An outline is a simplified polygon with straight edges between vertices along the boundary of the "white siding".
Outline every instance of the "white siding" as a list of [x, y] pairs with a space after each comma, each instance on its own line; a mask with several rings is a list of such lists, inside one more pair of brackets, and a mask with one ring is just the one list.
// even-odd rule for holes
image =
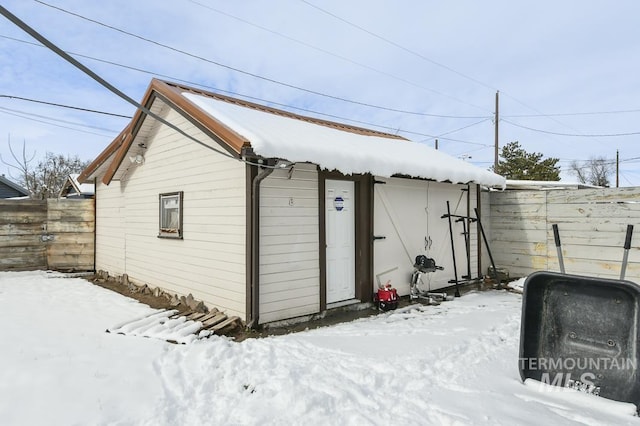
[[[490, 196], [488, 191], [482, 190], [480, 194], [480, 218], [486, 237], [489, 241], [485, 242], [480, 234], [480, 230], [476, 225], [476, 231], [474, 231], [481, 247], [480, 248], [480, 266], [474, 269], [474, 274], [482, 276], [486, 275], [488, 271], [488, 268], [491, 264], [488, 250], [487, 249], [487, 242], [489, 245], [489, 249], [492, 249], [491, 234], [491, 215]], [[474, 243], [477, 249], [479, 243]]]
[[[112, 182], [108, 191], [98, 190], [99, 222], [97, 268], [117, 273], [126, 272], [133, 282], [160, 288], [179, 295], [193, 294], [196, 299], [202, 300], [210, 307], [216, 307], [230, 315], [237, 315], [246, 321], [246, 169], [243, 163], [221, 155], [188, 139], [169, 128], [156, 123], [154, 131], [146, 142], [148, 147], [144, 154], [145, 162], [140, 166], [133, 165], [126, 159], [122, 167], [129, 167], [120, 183], [122, 198], [114, 197], [119, 182]], [[158, 238], [159, 217], [159, 194], [183, 191], [183, 240]], [[169, 110], [166, 118], [201, 141], [207, 141], [219, 149], [213, 141], [175, 111]], [[115, 217], [119, 200], [123, 200], [119, 218]]]
[[113, 182], [108, 186], [104, 185], [99, 179], [95, 187], [96, 194], [96, 269], [108, 271], [112, 275], [120, 275], [126, 272], [125, 261], [125, 220], [124, 197], [121, 191], [120, 182]]
[[[470, 254], [470, 271], [471, 278], [478, 278], [478, 241], [483, 245], [482, 252], [485, 249], [481, 234], [479, 236], [479, 228], [476, 222], [471, 222], [468, 230]], [[474, 208], [478, 208], [477, 197], [477, 185], [471, 184], [469, 187], [469, 216], [475, 219], [476, 215]], [[467, 275], [467, 266], [466, 263], [463, 267], [463, 275]], [[482, 211], [479, 212], [482, 216]]]
[[[402, 296], [409, 294], [411, 276], [416, 255], [425, 255], [434, 259], [437, 265], [445, 268], [422, 277], [427, 289], [434, 290], [451, 286], [450, 280], [454, 278], [453, 258], [448, 220], [442, 216], [447, 214], [447, 200], [452, 215], [466, 216], [467, 212], [466, 186], [435, 182], [398, 178], [387, 179], [376, 177], [377, 180], [386, 182], [386, 184], [376, 184], [374, 191], [374, 235], [385, 238], [374, 241], [374, 289], [389, 280]], [[452, 218], [456, 259], [456, 271], [459, 282], [467, 274], [466, 251], [463, 225]], [[476, 253], [472, 248], [472, 257]], [[471, 233], [476, 229], [473, 225]], [[474, 272], [472, 263], [472, 277]], [[471, 203], [475, 202], [472, 196]]]
[[296, 164], [291, 174], [288, 170], [276, 170], [261, 183], [260, 202], [260, 292], [259, 296], [260, 312], [259, 323], [265, 323], [319, 312], [320, 288], [319, 253], [319, 220], [318, 177], [315, 165], [303, 164]]

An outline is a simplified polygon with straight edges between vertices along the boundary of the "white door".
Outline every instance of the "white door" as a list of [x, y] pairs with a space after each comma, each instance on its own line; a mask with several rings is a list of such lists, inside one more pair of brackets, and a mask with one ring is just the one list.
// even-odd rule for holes
[[327, 304], [355, 298], [355, 226], [354, 203], [354, 181], [326, 180], [325, 185], [326, 257], [326, 300]]
[[[425, 255], [434, 259], [439, 266], [445, 269], [426, 274], [423, 278], [428, 289], [433, 290], [453, 285], [448, 281], [454, 279], [453, 260], [451, 248], [451, 239], [447, 219], [441, 217], [447, 213], [446, 202], [450, 202], [451, 214], [466, 215], [466, 193], [462, 192], [464, 186], [460, 185], [396, 178], [384, 179], [387, 184], [376, 184], [374, 194], [374, 236], [383, 238], [376, 239], [374, 243], [374, 292], [379, 284], [384, 284], [389, 280], [402, 296], [408, 294], [413, 265], [416, 255]], [[458, 280], [466, 271], [466, 255], [465, 238], [462, 232], [462, 224], [453, 222], [453, 228]]]

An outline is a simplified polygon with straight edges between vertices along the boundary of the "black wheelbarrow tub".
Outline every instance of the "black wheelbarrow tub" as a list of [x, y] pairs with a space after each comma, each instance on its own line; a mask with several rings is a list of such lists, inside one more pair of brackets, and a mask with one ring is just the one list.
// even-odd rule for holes
[[638, 378], [640, 328], [639, 324], [640, 286], [630, 281], [605, 279], [547, 272], [535, 272], [525, 280], [523, 294], [519, 369], [522, 380], [529, 378], [548, 384], [573, 388], [614, 400], [633, 403], [640, 408], [640, 384]]

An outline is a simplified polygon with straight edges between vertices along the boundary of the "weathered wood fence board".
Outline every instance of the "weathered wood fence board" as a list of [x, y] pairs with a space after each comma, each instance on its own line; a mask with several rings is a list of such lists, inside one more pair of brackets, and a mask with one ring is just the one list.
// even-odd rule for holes
[[49, 199], [48, 203], [47, 222], [47, 231], [49, 235], [53, 235], [53, 240], [47, 243], [47, 261], [49, 269], [64, 270], [80, 270], [85, 271], [94, 269], [94, 242], [95, 218], [94, 199]]
[[94, 237], [95, 223], [94, 200], [88, 199], [51, 199], [42, 201], [32, 200], [0, 200], [0, 270], [26, 270], [43, 269], [89, 271], [94, 269]]
[[569, 273], [610, 278], [619, 278], [624, 251], [623, 247], [628, 223], [635, 226], [625, 279], [640, 283], [640, 213], [640, 188], [607, 188], [601, 189], [559, 190], [547, 191], [517, 191], [495, 192], [490, 194], [490, 238], [492, 252], [496, 265], [508, 268], [512, 276], [524, 276], [538, 270], [559, 271], [559, 266], [552, 228], [552, 224], [557, 224], [560, 232], [565, 269]]
[[0, 200], [0, 270], [23, 270], [46, 269], [47, 265], [46, 252], [46, 245], [42, 243], [40, 238], [46, 225], [47, 219], [47, 202], [32, 200]]

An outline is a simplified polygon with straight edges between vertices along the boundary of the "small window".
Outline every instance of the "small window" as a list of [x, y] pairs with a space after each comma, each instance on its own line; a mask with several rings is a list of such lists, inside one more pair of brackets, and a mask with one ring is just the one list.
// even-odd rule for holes
[[182, 204], [183, 192], [174, 192], [176, 193], [160, 194], [160, 208], [159, 231], [158, 237], [165, 238], [182, 238]]

